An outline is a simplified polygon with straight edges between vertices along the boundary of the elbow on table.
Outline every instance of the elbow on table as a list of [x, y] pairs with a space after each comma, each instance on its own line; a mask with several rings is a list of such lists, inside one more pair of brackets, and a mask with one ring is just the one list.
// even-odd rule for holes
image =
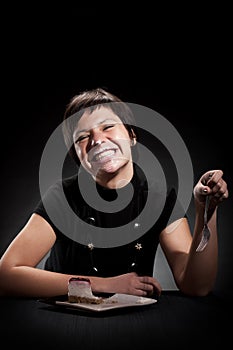
[[11, 275], [11, 268], [7, 266], [6, 267], [0, 259], [0, 296], [8, 296], [9, 294], [11, 283], [12, 278]]
[[207, 285], [200, 285], [196, 286], [189, 284], [179, 284], [181, 285], [177, 285], [177, 286], [181, 293], [182, 293], [189, 296], [196, 297], [204, 297], [209, 295], [213, 290], [213, 286]]
[[178, 279], [176, 279], [176, 285], [178, 289], [182, 294], [194, 297], [204, 297], [209, 295], [209, 294], [213, 292], [214, 287], [215, 283], [215, 279], [211, 278], [206, 278], [205, 280], [198, 278], [199, 279], [194, 279], [183, 275]]

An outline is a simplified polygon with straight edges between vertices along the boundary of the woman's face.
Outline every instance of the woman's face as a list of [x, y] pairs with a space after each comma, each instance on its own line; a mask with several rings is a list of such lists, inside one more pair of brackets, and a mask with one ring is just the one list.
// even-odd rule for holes
[[122, 169], [127, 170], [127, 167], [132, 168], [131, 141], [127, 130], [121, 120], [111, 109], [102, 106], [95, 110], [90, 114], [88, 110], [82, 115], [74, 132], [73, 137], [76, 152], [83, 167], [95, 177], [103, 175], [112, 174]]

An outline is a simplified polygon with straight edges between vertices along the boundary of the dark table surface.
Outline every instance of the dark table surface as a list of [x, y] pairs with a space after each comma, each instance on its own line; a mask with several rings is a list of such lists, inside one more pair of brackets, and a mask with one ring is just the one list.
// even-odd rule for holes
[[47, 304], [35, 299], [13, 298], [0, 298], [1, 316], [0, 330], [2, 343], [9, 348], [14, 345], [26, 349], [52, 349], [79, 349], [142, 349], [147, 347], [151, 349], [211, 349], [226, 348], [226, 344], [231, 344], [233, 339], [232, 306], [231, 298], [225, 298], [219, 295], [213, 294], [206, 297], [187, 297], [176, 291], [164, 291], [155, 304], [129, 308], [119, 309], [97, 313], [78, 309], [73, 310]]

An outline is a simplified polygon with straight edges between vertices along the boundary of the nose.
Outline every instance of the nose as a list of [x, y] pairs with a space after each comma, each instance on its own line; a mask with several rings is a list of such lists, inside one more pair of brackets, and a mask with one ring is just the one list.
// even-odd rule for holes
[[103, 141], [103, 135], [100, 133], [102, 132], [94, 131], [93, 130], [90, 141], [90, 144], [93, 148], [93, 146], [100, 145]]
[[102, 142], [102, 141], [98, 139], [99, 140], [92, 139], [91, 142], [91, 146], [95, 146], [101, 144]]

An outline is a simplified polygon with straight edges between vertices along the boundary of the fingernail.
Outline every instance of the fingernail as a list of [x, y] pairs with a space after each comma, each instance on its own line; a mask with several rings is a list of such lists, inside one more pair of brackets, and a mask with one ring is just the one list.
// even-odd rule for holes
[[203, 189], [203, 192], [206, 193], [208, 192], [207, 189]]

